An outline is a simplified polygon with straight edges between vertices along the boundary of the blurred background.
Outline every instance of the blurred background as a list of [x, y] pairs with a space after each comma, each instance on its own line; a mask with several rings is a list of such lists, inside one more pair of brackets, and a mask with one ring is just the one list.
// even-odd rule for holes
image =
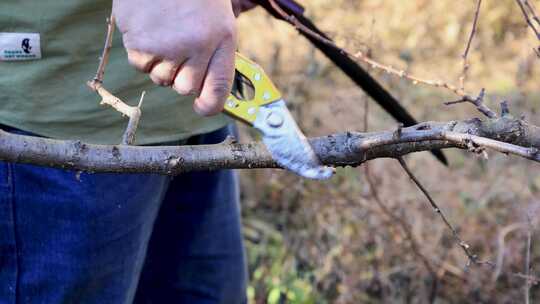
[[[525, 303], [525, 267], [528, 231], [532, 232], [531, 263], [533, 276], [539, 276], [540, 246], [537, 230], [540, 207], [540, 165], [488, 151], [489, 160], [464, 151], [446, 150], [451, 166], [443, 167], [427, 152], [406, 156], [408, 164], [434, 197], [462, 238], [481, 259], [493, 262], [495, 267], [467, 265], [467, 259], [442, 221], [403, 171], [396, 160], [382, 159], [357, 168], [339, 168], [334, 178], [325, 182], [308, 181], [279, 170], [246, 170], [241, 172], [244, 231], [249, 260], [250, 280], [249, 291], [250, 303], [459, 303]], [[425, 78], [446, 81], [457, 85], [462, 69], [461, 59], [472, 25], [476, 1], [424, 0], [313, 0], [300, 2], [306, 6], [306, 14], [342, 46], [351, 51], [369, 51], [374, 59]], [[397, 124], [289, 25], [275, 20], [259, 8], [240, 17], [240, 50], [261, 64], [283, 92], [300, 126], [309, 137], [345, 131], [364, 131], [367, 117], [369, 131], [394, 129]], [[486, 87], [488, 105], [499, 112], [499, 102], [508, 99], [511, 112], [538, 125], [540, 60], [532, 50], [540, 44], [528, 28], [516, 2], [509, 1], [483, 1], [478, 28], [469, 56], [471, 66], [465, 87], [475, 94]], [[421, 121], [444, 121], [482, 117], [469, 103], [445, 107], [442, 102], [459, 99], [447, 91], [417, 84], [377, 71], [370, 72]], [[531, 288], [531, 303], [540, 303], [540, 288], [535, 284]], [[255, 135], [244, 127], [242, 141], [254, 139]]]

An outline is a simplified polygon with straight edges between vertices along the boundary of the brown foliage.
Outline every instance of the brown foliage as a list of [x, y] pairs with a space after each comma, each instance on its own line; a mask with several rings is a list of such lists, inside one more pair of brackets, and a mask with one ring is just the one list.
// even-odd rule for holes
[[[326, 183], [306, 181], [284, 172], [270, 171], [252, 171], [243, 173], [243, 201], [247, 230], [251, 231], [254, 222], [266, 223], [259, 236], [275, 232], [283, 239], [279, 244], [247, 241], [251, 252], [252, 297], [262, 303], [275, 285], [284, 290], [294, 290], [290, 276], [306, 282], [311, 288], [304, 289], [318, 302], [343, 303], [386, 302], [411, 303], [429, 302], [434, 278], [438, 281], [436, 299], [444, 303], [524, 303], [524, 269], [527, 245], [527, 214], [531, 214], [533, 228], [538, 227], [536, 215], [540, 209], [540, 178], [538, 165], [503, 155], [489, 154], [489, 159], [476, 158], [459, 151], [452, 151], [450, 169], [440, 166], [425, 152], [409, 158], [410, 166], [438, 202], [476, 254], [495, 263], [496, 267], [466, 267], [467, 259], [451, 237], [451, 233], [433, 211], [395, 161], [378, 160], [370, 164], [371, 182], [367, 179], [364, 168], [341, 168], [334, 179]], [[458, 84], [463, 68], [461, 56], [465, 50], [474, 17], [476, 1], [335, 1], [318, 0], [306, 2], [308, 13], [343, 46], [352, 51], [370, 52], [375, 60], [420, 76]], [[241, 50], [272, 70], [299, 122], [308, 135], [319, 135], [363, 128], [365, 111], [363, 94], [291, 29], [266, 17], [259, 11], [241, 18]], [[540, 44], [525, 22], [519, 8], [514, 1], [483, 1], [477, 30], [468, 55], [469, 68], [466, 86], [472, 93], [486, 87], [486, 103], [492, 107], [504, 99], [508, 100], [513, 112], [523, 113], [534, 123], [538, 123], [539, 90], [534, 75], [538, 74], [540, 62], [533, 50]], [[451, 92], [418, 84], [381, 72], [373, 72], [421, 120], [460, 119], [478, 115], [474, 108], [466, 105], [443, 106], [443, 102], [457, 99]], [[387, 129], [395, 124], [377, 108], [369, 107], [370, 130]], [[540, 275], [536, 270], [540, 257], [533, 230], [530, 264], [532, 277]], [[257, 255], [259, 246], [279, 246], [280, 257], [267, 253]], [[533, 284], [529, 298], [539, 300], [540, 292], [538, 286]], [[272, 267], [273, 271], [257, 277], [255, 271]], [[373, 184], [380, 198], [380, 204], [375, 201]], [[271, 277], [275, 283], [261, 283]], [[402, 225], [395, 217], [402, 219], [407, 225]], [[276, 260], [282, 267], [276, 271]], [[426, 259], [436, 275], [426, 265]]]

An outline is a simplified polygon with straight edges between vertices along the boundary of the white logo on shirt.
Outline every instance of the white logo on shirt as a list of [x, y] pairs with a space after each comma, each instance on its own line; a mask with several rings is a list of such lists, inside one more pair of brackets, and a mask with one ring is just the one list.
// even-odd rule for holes
[[0, 32], [0, 61], [20, 61], [41, 59], [41, 55], [40, 34], [36, 33], [10, 33]]

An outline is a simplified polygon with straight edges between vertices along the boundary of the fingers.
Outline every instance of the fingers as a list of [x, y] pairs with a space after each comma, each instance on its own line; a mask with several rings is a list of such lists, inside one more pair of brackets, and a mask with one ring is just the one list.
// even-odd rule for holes
[[182, 65], [174, 79], [173, 89], [175, 89], [179, 94], [184, 95], [199, 95], [206, 73], [209, 61], [210, 61], [210, 56], [202, 56], [195, 58], [191, 58]]
[[222, 43], [216, 50], [210, 61], [204, 82], [202, 88], [201, 93], [194, 103], [194, 109], [198, 114], [207, 116], [216, 114], [222, 111], [226, 98], [229, 96], [234, 76], [235, 46], [235, 40], [226, 39]]
[[[127, 1], [113, 0], [113, 12], [131, 63], [137, 69], [148, 74], [157, 85], [171, 86], [182, 94], [197, 94], [198, 98], [194, 107], [202, 114], [209, 115], [220, 111], [231, 86], [234, 68], [234, 53], [236, 41], [236, 23], [231, 0], [185, 0], [180, 6], [178, 0], [133, 0]], [[239, 11], [250, 8], [253, 4], [248, 0], [234, 0]]]
[[[156, 84], [162, 86], [171, 86], [174, 81], [181, 64], [167, 60], [163, 60], [155, 56], [148, 53], [127, 49], [129, 63], [134, 66], [138, 70], [144, 73], [148, 73], [152, 81]], [[199, 84], [199, 88], [202, 81], [202, 79]]]
[[150, 77], [155, 84], [162, 86], [171, 86], [174, 80], [177, 71], [179, 67], [179, 65], [170, 61], [162, 61], [154, 65], [150, 73]]
[[130, 49], [127, 49], [127, 52], [129, 63], [133, 66], [138, 70], [144, 73], [148, 73], [151, 69], [159, 60], [156, 56], [146, 53]]
[[194, 103], [194, 109], [198, 114], [206, 116], [216, 114], [222, 111], [224, 103], [230, 92], [234, 75], [234, 64], [235, 48], [234, 40], [226, 39], [216, 49], [212, 57], [201, 54], [195, 57], [187, 59], [183, 64], [161, 59], [148, 53], [132, 50], [128, 50], [128, 58], [131, 64], [139, 70], [145, 73], [148, 73], [153, 82], [162, 86], [172, 86], [179, 94], [186, 95], [197, 95], [198, 97]]

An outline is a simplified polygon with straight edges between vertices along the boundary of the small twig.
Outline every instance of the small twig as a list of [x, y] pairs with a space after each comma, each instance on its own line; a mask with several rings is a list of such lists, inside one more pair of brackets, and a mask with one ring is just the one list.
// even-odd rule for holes
[[484, 104], [485, 90], [486, 89], [482, 89], [478, 96], [475, 98], [473, 98], [469, 96], [464, 96], [460, 99], [455, 101], [445, 102], [444, 105], [448, 106], [466, 102], [468, 102], [476, 106], [477, 110], [489, 118], [497, 118], [498, 116], [496, 113]]
[[514, 223], [501, 229], [498, 234], [497, 247], [498, 247], [497, 252], [496, 265], [495, 270], [492, 275], [492, 282], [496, 282], [501, 274], [504, 264], [505, 248], [506, 238], [508, 234], [519, 229], [523, 229], [525, 225], [522, 223]]
[[468, 258], [468, 265], [474, 264], [475, 265], [488, 265], [493, 267], [494, 265], [491, 261], [483, 261], [479, 260], [477, 255], [472, 253], [470, 250], [470, 245], [463, 241], [456, 230], [446, 217], [440, 208], [427, 190], [415, 176], [410, 169], [402, 157], [398, 157], [397, 159], [402, 167], [410, 178], [427, 198], [435, 212], [439, 215], [445, 224], [451, 231], [456, 241], [463, 251]]
[[528, 1], [529, 0], [524, 0], [524, 3], [526, 7], [527, 7], [529, 11], [532, 16], [532, 18], [540, 27], [540, 19], [537, 14], [536, 11], [536, 9], [533, 4]]
[[134, 144], [136, 131], [141, 117], [141, 106], [144, 98], [145, 92], [142, 93], [138, 106], [130, 106], [108, 91], [103, 85], [103, 81], [106, 67], [109, 58], [115, 27], [114, 15], [112, 14], [107, 20], [107, 34], [95, 77], [90, 81], [87, 82], [88, 87], [97, 93], [101, 98], [100, 104], [110, 106], [123, 115], [128, 117], [129, 119], [126, 129], [123, 134], [122, 140], [122, 144], [127, 145]]
[[371, 67], [402, 78], [408, 79], [415, 85], [419, 83], [430, 86], [448, 89], [458, 96], [467, 96], [467, 93], [456, 86], [449, 83], [438, 80], [432, 80], [426, 79], [412, 75], [403, 70], [396, 69], [391, 66], [387, 66], [372, 59], [369, 56], [362, 52], [358, 52], [354, 54], [338, 46], [331, 40], [313, 31], [302, 24], [293, 16], [288, 14], [273, 0], [269, 0], [269, 2], [275, 11], [285, 20], [295, 27], [299, 31], [307, 35], [316, 39], [325, 44], [333, 47], [352, 59], [360, 60], [367, 64]]
[[533, 15], [534, 20], [536, 20], [540, 25], [540, 20], [536, 15], [533, 8], [529, 3], [528, 5], [528, 1], [519, 0], [515, 0], [519, 6], [528, 25], [532, 30], [536, 36], [539, 41], [540, 39], [540, 31], [539, 31], [531, 20], [524, 3], [525, 2], [527, 3], [529, 8]]
[[136, 131], [142, 114], [140, 107], [144, 98], [145, 92], [142, 93], [138, 106], [131, 106], [127, 104], [120, 99], [115, 96], [103, 87], [102, 83], [97, 81], [90, 81], [86, 84], [93, 90], [102, 98], [99, 104], [110, 106], [123, 115], [128, 117], [128, 123], [126, 128], [123, 134], [121, 143], [125, 145], [130, 145], [134, 143]]
[[501, 117], [506, 117], [510, 115], [510, 113], [508, 101], [504, 100], [505, 101], [501, 102]]
[[381, 70], [389, 74], [394, 75], [400, 78], [404, 78], [410, 80], [414, 85], [418, 84], [422, 84], [439, 88], [444, 88], [452, 92], [458, 96], [467, 96], [467, 93], [456, 86], [446, 82], [438, 80], [432, 80], [419, 77], [410, 74], [404, 70], [399, 70], [391, 66], [385, 65], [367, 57], [363, 52], [357, 52], [355, 55], [349, 55], [353, 58], [359, 59], [366, 63], [371, 67], [375, 69]]
[[540, 283], [540, 278], [536, 276], [531, 275], [529, 276], [526, 275], [521, 273], [512, 273], [512, 275], [519, 278], [524, 279], [530, 282], [531, 285], [536, 285]]
[[453, 132], [446, 132], [442, 137], [445, 139], [454, 143], [460, 143], [467, 147], [471, 144], [485, 148], [489, 148], [504, 154], [511, 154], [520, 156], [527, 159], [538, 161], [539, 152], [537, 148], [533, 147], [528, 148], [515, 145], [509, 144], [486, 138], [477, 136]]
[[528, 304], [530, 303], [530, 294], [531, 280], [529, 279], [531, 275], [530, 272], [531, 268], [530, 264], [531, 254], [531, 250], [532, 236], [533, 226], [531, 217], [529, 213], [527, 211], [527, 241], [526, 246], [525, 269], [525, 275], [527, 279], [526, 279], [524, 291], [525, 295], [525, 303]]
[[139, 103], [136, 107], [131, 107], [132, 112], [129, 118], [128, 124], [122, 138], [122, 144], [127, 145], [132, 145], [135, 141], [135, 137], [138, 126], [142, 112], [141, 113], [141, 108], [144, 98], [146, 92], [144, 90], [141, 95]]
[[472, 144], [480, 147], [489, 148], [504, 154], [512, 154], [516, 155], [532, 160], [537, 160], [539, 152], [537, 148], [533, 147], [529, 148], [505, 143], [490, 139], [482, 137], [459, 133], [453, 132], [445, 132], [445, 134], [441, 137], [454, 143], [460, 143], [468, 147]]
[[115, 22], [114, 16], [111, 12], [111, 16], [107, 20], [107, 33], [102, 53], [96, 74], [93, 81], [101, 83], [103, 82], [104, 75], [106, 66], [108, 62], [109, 57], [113, 39]]
[[467, 75], [468, 70], [470, 66], [468, 62], [468, 56], [469, 52], [472, 42], [477, 30], [477, 27], [479, 16], [482, 0], [478, 0], [477, 2], [475, 14], [474, 18], [471, 32], [467, 43], [466, 48], [462, 56], [463, 64], [463, 69], [462, 74], [459, 80], [460, 82], [460, 87], [463, 92], [465, 89], [465, 83]]
[[98, 94], [102, 99], [100, 102], [101, 105], [107, 105], [113, 108], [117, 111], [126, 116], [129, 117], [133, 116], [135, 111], [137, 107], [130, 106], [114, 95], [107, 90], [101, 83], [89, 81], [87, 84], [90, 88]]

